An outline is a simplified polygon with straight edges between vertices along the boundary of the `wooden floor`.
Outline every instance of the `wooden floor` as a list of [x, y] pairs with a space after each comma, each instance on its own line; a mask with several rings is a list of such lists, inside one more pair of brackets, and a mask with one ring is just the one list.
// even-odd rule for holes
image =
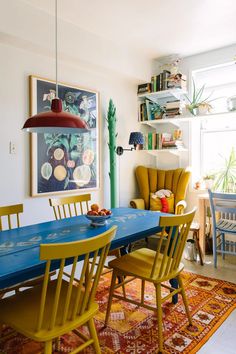
[[[208, 341], [198, 352], [200, 354], [236, 354], [236, 336], [235, 332], [236, 324], [236, 309], [213, 335]], [[227, 258], [223, 261], [220, 256], [218, 258], [219, 264], [216, 270], [213, 265], [213, 256], [206, 256], [205, 264], [202, 266], [198, 263], [184, 260], [185, 265], [185, 269], [195, 273], [236, 283], [236, 257], [225, 256]]]

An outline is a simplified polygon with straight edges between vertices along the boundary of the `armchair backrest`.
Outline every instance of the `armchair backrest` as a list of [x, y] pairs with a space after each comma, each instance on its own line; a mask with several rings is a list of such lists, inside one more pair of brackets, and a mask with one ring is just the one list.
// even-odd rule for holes
[[190, 178], [190, 172], [182, 168], [175, 169], [171, 170], [165, 170], [150, 168], [143, 166], [138, 166], [135, 171], [140, 193], [141, 198], [143, 198], [145, 203], [145, 209], [149, 209], [150, 203], [150, 193], [154, 193], [161, 189], [167, 189], [173, 192], [175, 197], [174, 206], [181, 200], [185, 199], [187, 188]]

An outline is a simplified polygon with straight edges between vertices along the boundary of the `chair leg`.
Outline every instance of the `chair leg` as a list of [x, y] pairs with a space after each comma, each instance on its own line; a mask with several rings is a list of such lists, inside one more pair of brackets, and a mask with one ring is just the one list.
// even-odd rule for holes
[[158, 336], [159, 352], [157, 353], [163, 353], [163, 336], [162, 319], [162, 309], [161, 292], [161, 284], [157, 284], [155, 285], [156, 291], [156, 297], [157, 313], [158, 331]]
[[52, 354], [52, 341], [49, 341], [45, 342], [44, 350], [44, 354]]
[[216, 243], [217, 243], [216, 236], [216, 232], [214, 228], [213, 230], [213, 241], [212, 239], [213, 243], [213, 254], [214, 266], [216, 269], [217, 265], [217, 258]]
[[202, 253], [199, 242], [199, 229], [198, 231], [194, 231], [193, 236], [194, 239], [196, 243], [197, 249], [199, 256], [201, 266], [202, 265], [204, 265], [202, 254]]
[[180, 275], [178, 275], [177, 280], [178, 278], [179, 286], [181, 289], [181, 293], [183, 300], [186, 312], [189, 322], [190, 325], [192, 325], [192, 319], [189, 309], [188, 302], [185, 291], [184, 286], [182, 279]]
[[109, 318], [111, 307], [112, 302], [112, 298], [115, 286], [116, 280], [117, 275], [115, 271], [113, 270], [112, 278], [110, 288], [109, 296], [108, 301], [106, 314], [105, 321], [105, 325], [106, 327], [109, 319]]
[[145, 285], [145, 280], [141, 280], [141, 304], [144, 304], [144, 299]]
[[[222, 233], [222, 239], [221, 250], [224, 251], [225, 251], [225, 235], [226, 234]], [[222, 252], [222, 258], [224, 261], [225, 257], [225, 253]]]
[[94, 340], [93, 344], [96, 354], [101, 354], [101, 349], [100, 347], [98, 338], [97, 333], [94, 322], [93, 318], [91, 319], [90, 319], [88, 323], [90, 334], [93, 340]]

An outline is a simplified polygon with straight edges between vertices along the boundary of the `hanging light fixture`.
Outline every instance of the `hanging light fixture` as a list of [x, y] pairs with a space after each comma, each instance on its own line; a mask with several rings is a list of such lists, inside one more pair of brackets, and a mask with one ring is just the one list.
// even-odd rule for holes
[[57, 0], [55, 0], [55, 59], [56, 65], [55, 69], [56, 73], [56, 98], [52, 100], [51, 105], [51, 111], [39, 113], [27, 119], [22, 129], [28, 132], [43, 133], [61, 133], [65, 134], [80, 133], [88, 132], [89, 130], [86, 122], [77, 116], [69, 113], [62, 110], [62, 100], [58, 98], [58, 54], [57, 31], [57, 23], [58, 19], [57, 12]]

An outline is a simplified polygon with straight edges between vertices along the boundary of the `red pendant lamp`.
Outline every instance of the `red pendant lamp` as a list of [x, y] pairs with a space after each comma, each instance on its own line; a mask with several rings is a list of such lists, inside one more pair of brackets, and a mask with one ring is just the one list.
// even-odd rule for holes
[[55, 0], [55, 43], [56, 65], [56, 98], [52, 100], [51, 105], [51, 111], [43, 112], [35, 115], [27, 119], [22, 129], [28, 132], [43, 133], [61, 133], [65, 134], [80, 133], [84, 133], [90, 131], [85, 121], [80, 118], [76, 115], [71, 114], [62, 110], [62, 100], [58, 98], [58, 86], [57, 73], [58, 61], [57, 38], [57, 0]]

